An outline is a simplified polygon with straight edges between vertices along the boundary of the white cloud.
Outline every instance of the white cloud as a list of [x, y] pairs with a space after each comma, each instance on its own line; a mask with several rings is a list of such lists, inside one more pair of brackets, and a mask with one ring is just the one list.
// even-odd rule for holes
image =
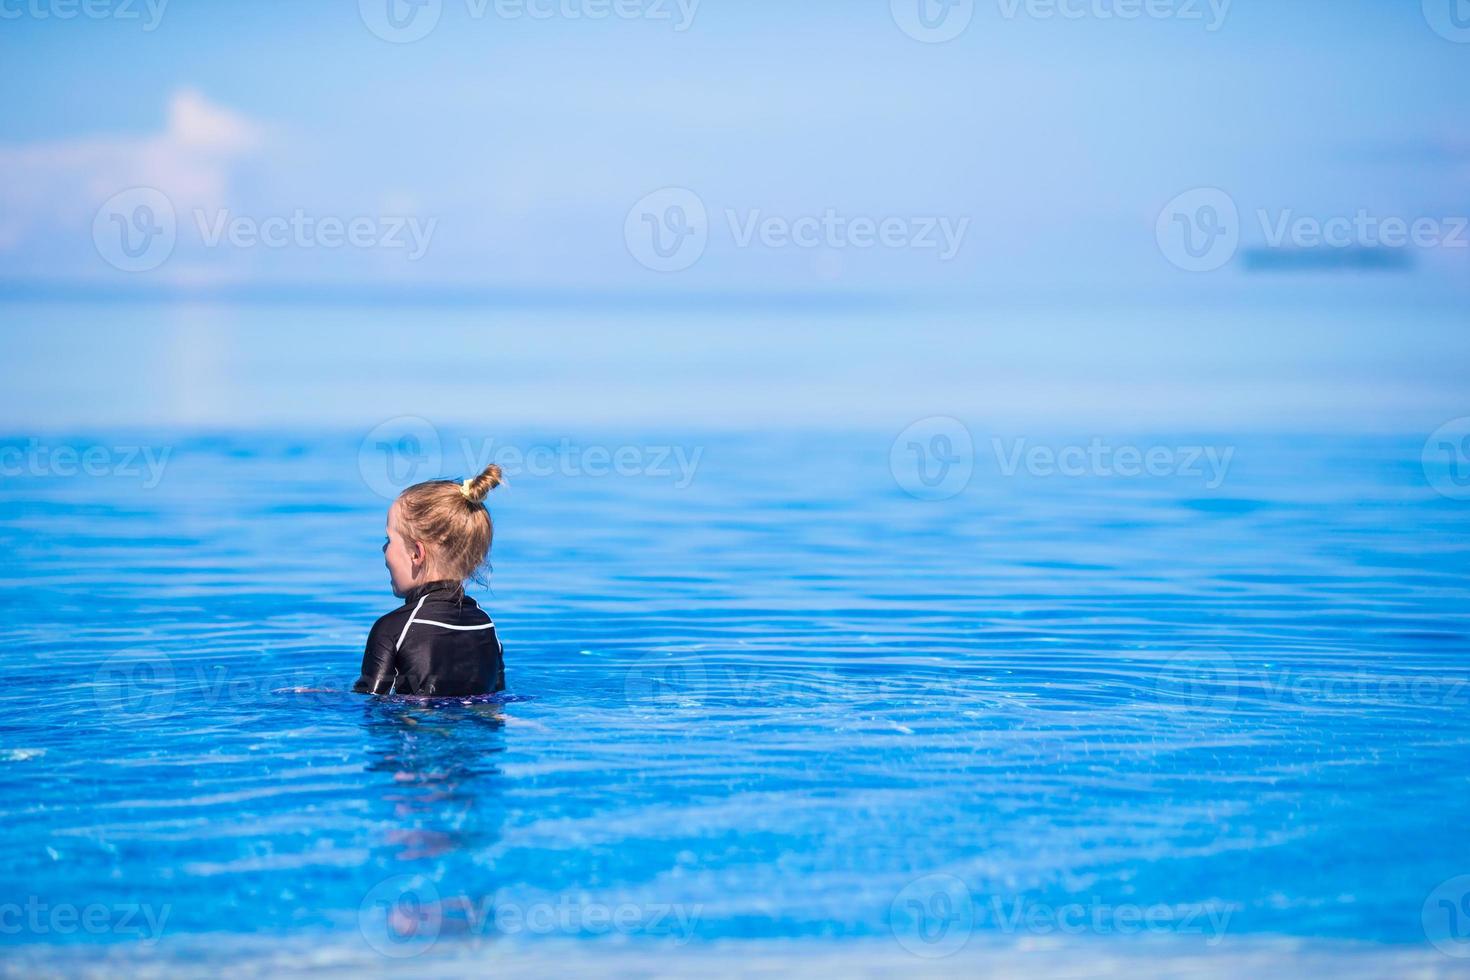
[[267, 139], [263, 126], [210, 102], [197, 92], [185, 89], [174, 92], [169, 101], [166, 128], [161, 132], [139, 136], [99, 137], [0, 146], [0, 252], [16, 253], [59, 233], [85, 242], [96, 207], [119, 191], [134, 187], [153, 187], [165, 193], [177, 208], [218, 208], [226, 205], [232, 174], [240, 161], [259, 150]]

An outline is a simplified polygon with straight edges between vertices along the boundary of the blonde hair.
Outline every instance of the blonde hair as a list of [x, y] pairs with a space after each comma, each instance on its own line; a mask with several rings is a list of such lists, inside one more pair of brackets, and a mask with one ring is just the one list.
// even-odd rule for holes
[[407, 488], [397, 497], [399, 529], [405, 538], [426, 543], [432, 550], [434, 563], [445, 576], [461, 581], [480, 578], [486, 569], [493, 536], [493, 522], [484, 501], [490, 492], [503, 482], [501, 467], [491, 463], [479, 475], [460, 482], [445, 480], [426, 481]]

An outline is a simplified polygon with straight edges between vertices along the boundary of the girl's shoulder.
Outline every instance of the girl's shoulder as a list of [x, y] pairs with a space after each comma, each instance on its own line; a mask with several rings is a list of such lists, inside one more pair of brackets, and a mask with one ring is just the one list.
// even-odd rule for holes
[[370, 632], [370, 638], [383, 631], [401, 629], [412, 616], [412, 606], [404, 604], [380, 616], [375, 622]]

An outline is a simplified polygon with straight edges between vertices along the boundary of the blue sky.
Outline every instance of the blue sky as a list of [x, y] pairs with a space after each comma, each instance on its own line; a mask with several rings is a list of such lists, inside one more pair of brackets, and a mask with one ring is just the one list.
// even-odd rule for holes
[[[442, 0], [436, 29], [414, 43], [389, 43], [371, 33], [358, 3], [165, 3], [152, 31], [148, 6], [135, 0], [136, 19], [22, 16], [0, 23], [0, 58], [11, 95], [1, 122], [0, 280], [128, 288], [361, 284], [529, 290], [921, 290], [929, 294], [1112, 289], [1280, 289], [1279, 281], [1245, 282], [1238, 262], [1204, 278], [1181, 271], [1159, 254], [1154, 219], [1174, 196], [1195, 187], [1224, 188], [1242, 211], [1242, 248], [1262, 236], [1257, 210], [1293, 216], [1437, 217], [1470, 213], [1470, 46], [1437, 35], [1419, 4], [1301, 0], [1291, 3], [1155, 0], [1166, 16], [1117, 19], [1112, 0], [1071, 0], [1072, 19], [1009, 0], [978, 1], [966, 31], [942, 45], [905, 35], [887, 2], [735, 3], [626, 0], [638, 18], [504, 17], [478, 0]], [[256, 221], [296, 214], [352, 220], [420, 219], [422, 248], [207, 245], [200, 229], [223, 213]], [[110, 195], [137, 185], [161, 188], [180, 213], [178, 245], [159, 269], [122, 273], [98, 258], [92, 220]], [[929, 218], [967, 224], [952, 258], [931, 249], [740, 244], [740, 226], [770, 217], [787, 224], [830, 211], [843, 220], [899, 218], [914, 237]], [[666, 274], [639, 265], [623, 237], [629, 210], [648, 193], [668, 186], [693, 190], [709, 212], [709, 245], [694, 266]], [[1410, 274], [1311, 276], [1289, 287], [1464, 294], [1470, 249], [1416, 249]], [[47, 10], [63, 0], [29, 0], [6, 10]], [[579, 12], [587, 0], [555, 0]]]
[[[394, 414], [533, 425], [895, 426], [932, 413], [1017, 425], [1429, 431], [1465, 411], [1465, 309], [1470, 279], [1470, 30], [1455, 27], [1449, 0], [1216, 0], [959, 0], [959, 34], [930, 44], [913, 0], [690, 0], [428, 0], [434, 29], [409, 44], [380, 38], [389, 0], [210, 2], [134, 0], [90, 0], [107, 17], [56, 17], [71, 0], [6, 0], [0, 7], [0, 70], [7, 84], [0, 155], [0, 418], [19, 431], [102, 425], [369, 427]], [[1360, 216], [1379, 234], [1392, 222], [1428, 222], [1426, 242], [1386, 249], [1322, 247], [1310, 230]], [[636, 17], [508, 16], [527, 2], [555, 11], [624, 10]], [[1120, 19], [1117, 3], [1157, 14]], [[1372, 245], [1354, 225], [1346, 244]]]

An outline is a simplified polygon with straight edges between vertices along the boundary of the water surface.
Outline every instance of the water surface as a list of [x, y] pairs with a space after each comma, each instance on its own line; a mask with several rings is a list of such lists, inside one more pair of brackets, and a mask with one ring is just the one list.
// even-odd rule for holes
[[[393, 607], [379, 553], [386, 460], [364, 435], [122, 433], [2, 442], [9, 451], [93, 450], [94, 474], [64, 475], [66, 456], [12, 470], [0, 487], [0, 543], [9, 553], [0, 626], [7, 651], [0, 729], [0, 872], [11, 903], [32, 908], [1, 936], [21, 965], [81, 954], [212, 957], [223, 970], [303, 948], [377, 966], [443, 955], [476, 965], [483, 950], [632, 948], [704, 956], [730, 942], [833, 954], [853, 943], [901, 971], [1000, 949], [1017, 970], [1040, 943], [1077, 967], [1150, 949], [1196, 966], [1282, 940], [1451, 971], [1470, 858], [1470, 710], [1470, 504], [1434, 492], [1422, 468], [1423, 437], [1217, 437], [1199, 433], [1109, 437], [1110, 447], [1231, 450], [1225, 473], [1005, 475], [1010, 446], [1085, 447], [1091, 437], [987, 432], [972, 421], [974, 473], [946, 500], [908, 494], [894, 477], [894, 431], [754, 435], [667, 433], [546, 434], [507, 446], [470, 432], [469, 456], [513, 451], [530, 460], [492, 500], [498, 530], [491, 587], [477, 590], [506, 643], [507, 696], [463, 704], [365, 698], [348, 693], [371, 621]], [[465, 433], [435, 432], [445, 474], [464, 475]], [[101, 905], [92, 929], [52, 913]], [[626, 450], [621, 476], [587, 449]], [[396, 459], [400, 479], [429, 460]]]

